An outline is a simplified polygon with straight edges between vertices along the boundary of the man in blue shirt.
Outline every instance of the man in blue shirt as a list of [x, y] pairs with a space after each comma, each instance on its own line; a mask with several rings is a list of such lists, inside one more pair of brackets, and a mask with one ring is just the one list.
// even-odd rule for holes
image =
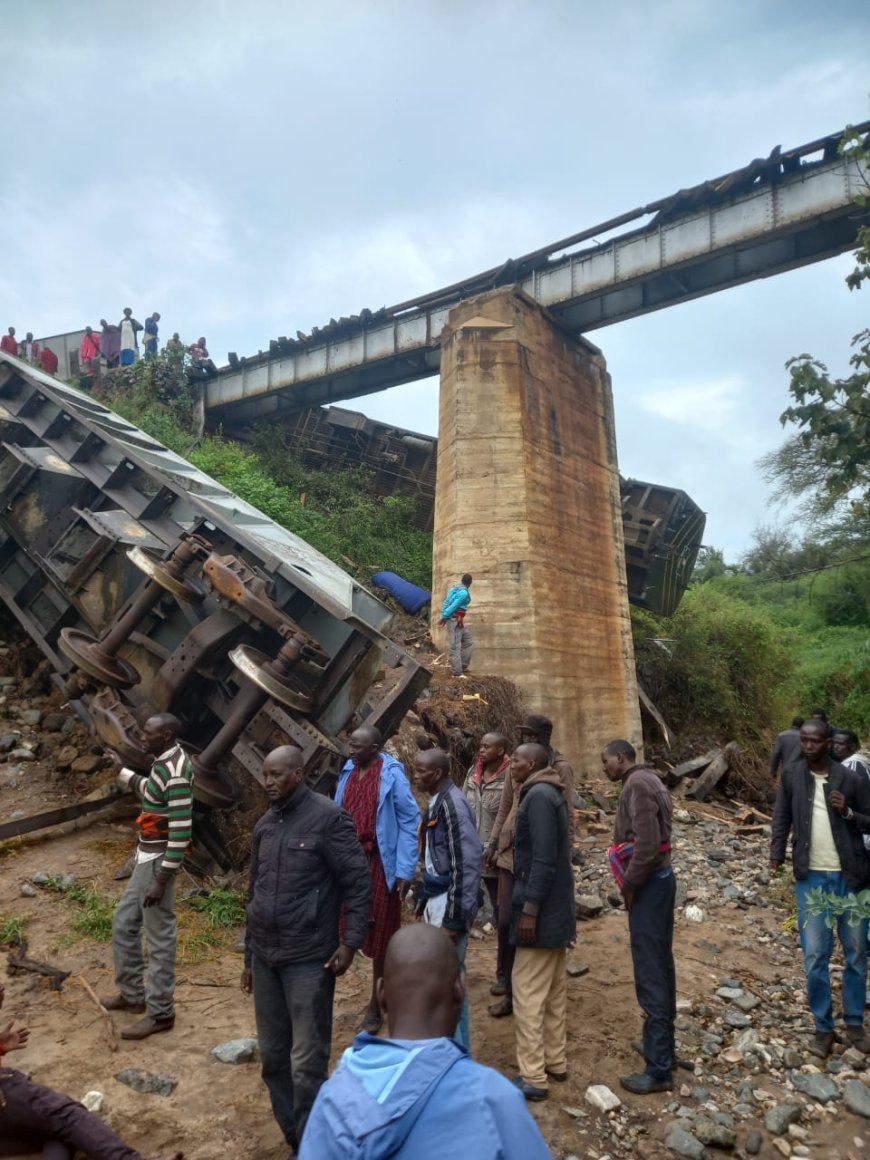
[[450, 1037], [463, 1002], [464, 987], [454, 946], [444, 929], [420, 923], [402, 928], [390, 941], [380, 986], [380, 1003], [387, 1016], [391, 1039], [380, 1039], [362, 1032], [343, 1056], [338, 1068], [319, 1092], [302, 1140], [299, 1160], [376, 1160], [382, 1156], [402, 1160], [427, 1160], [453, 1155], [460, 1145], [463, 1153], [477, 1160], [551, 1160], [551, 1154], [517, 1089], [498, 1073], [471, 1060], [462, 1047]]
[[460, 584], [451, 587], [442, 605], [440, 624], [447, 626], [451, 672], [454, 677], [464, 678], [470, 665], [473, 648], [473, 638], [465, 623], [465, 616], [471, 601], [469, 589], [472, 583], [472, 575], [466, 573], [461, 578]]

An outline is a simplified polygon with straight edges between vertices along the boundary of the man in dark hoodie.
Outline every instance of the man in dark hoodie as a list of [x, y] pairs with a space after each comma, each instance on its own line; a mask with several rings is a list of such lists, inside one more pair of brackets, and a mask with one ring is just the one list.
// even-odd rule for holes
[[[312, 792], [304, 783], [305, 771], [302, 751], [291, 745], [270, 751], [263, 764], [264, 788], [272, 806], [254, 827], [246, 914], [245, 965], [240, 985], [246, 994], [253, 992], [263, 1079], [267, 1086], [276, 1119], [294, 1155], [318, 1091], [326, 1079], [331, 1046], [335, 978], [347, 970], [366, 935], [369, 913], [370, 879], [368, 864], [349, 814], [329, 798]], [[339, 941], [339, 914], [344, 905], [344, 941]]]
[[328, 1082], [322, 1087], [311, 1114], [300, 1152], [300, 1160], [416, 1160], [453, 1155], [459, 1146], [473, 1160], [548, 1160], [551, 1154], [515, 1088], [498, 1073], [473, 1061], [452, 1036], [464, 998], [464, 985], [454, 945], [444, 929], [422, 924], [403, 928], [392, 937], [387, 950], [383, 976], [378, 983], [380, 1005], [389, 1022], [389, 1040], [360, 1033]]
[[516, 946], [512, 983], [519, 1075], [515, 1083], [527, 1100], [548, 1099], [548, 1078], [563, 1083], [567, 1078], [566, 1029], [567, 982], [565, 949], [575, 936], [574, 880], [571, 866], [567, 808], [559, 775], [548, 765], [549, 751], [539, 744], [519, 745], [512, 757], [511, 772], [518, 791], [514, 854], [511, 942]]
[[643, 1053], [647, 1066], [642, 1074], [619, 1078], [621, 1086], [636, 1095], [671, 1090], [675, 1051], [676, 986], [673, 953], [674, 912], [676, 884], [671, 865], [672, 802], [668, 792], [653, 767], [637, 763], [635, 748], [625, 740], [613, 740], [601, 751], [604, 772], [611, 782], [623, 782], [614, 825], [614, 840], [609, 852], [611, 865], [628, 913], [630, 940], [637, 1001], [646, 1015], [643, 1028]]

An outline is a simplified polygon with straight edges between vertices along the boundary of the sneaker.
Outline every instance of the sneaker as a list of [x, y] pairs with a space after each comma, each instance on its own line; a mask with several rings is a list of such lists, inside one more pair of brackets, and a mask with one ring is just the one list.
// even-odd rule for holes
[[620, 1085], [626, 1090], [634, 1094], [643, 1095], [673, 1090], [673, 1082], [670, 1077], [664, 1080], [657, 1080], [646, 1073], [619, 1078]]
[[543, 1101], [548, 1099], [549, 1095], [548, 1090], [528, 1083], [520, 1076], [513, 1081], [514, 1086], [518, 1089], [527, 1101]]

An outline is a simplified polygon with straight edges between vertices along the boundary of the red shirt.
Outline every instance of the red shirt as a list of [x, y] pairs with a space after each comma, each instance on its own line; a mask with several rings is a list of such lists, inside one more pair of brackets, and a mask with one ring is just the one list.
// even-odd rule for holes
[[0, 339], [0, 350], [13, 355], [18, 355], [18, 343], [14, 336], [7, 334]]
[[100, 335], [94, 332], [90, 336], [85, 334], [81, 340], [80, 353], [80, 357], [83, 362], [90, 361], [100, 354]]
[[49, 348], [43, 347], [39, 355], [39, 360], [43, 371], [49, 374], [56, 374], [58, 367], [58, 359], [56, 354]]

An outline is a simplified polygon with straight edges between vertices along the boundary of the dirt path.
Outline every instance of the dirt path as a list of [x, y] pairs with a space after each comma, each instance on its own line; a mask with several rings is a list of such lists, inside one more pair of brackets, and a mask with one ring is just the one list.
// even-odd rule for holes
[[[36, 873], [70, 873], [99, 892], [119, 893], [111, 875], [130, 847], [126, 826], [98, 824], [87, 830], [8, 852], [0, 862], [0, 916], [25, 919], [32, 953], [74, 972], [59, 994], [28, 976], [8, 980], [7, 1012], [32, 1027], [31, 1046], [9, 1060], [43, 1082], [79, 1097], [94, 1088], [106, 1094], [106, 1120], [149, 1156], [180, 1145], [191, 1160], [208, 1160], [220, 1154], [244, 1160], [284, 1160], [286, 1154], [255, 1065], [226, 1066], [209, 1057], [210, 1048], [226, 1040], [255, 1033], [251, 1002], [238, 991], [241, 955], [229, 948], [199, 963], [181, 963], [176, 1030], [138, 1045], [120, 1042], [116, 1052], [110, 1051], [103, 1020], [77, 980], [84, 977], [99, 995], [112, 989], [111, 945], [75, 937], [71, 923], [79, 908], [64, 896], [40, 890], [35, 897], [21, 897], [20, 887]], [[583, 1102], [588, 1083], [606, 1083], [618, 1092], [618, 1077], [637, 1065], [629, 1045], [640, 1024], [633, 994], [624, 916], [616, 913], [580, 926], [572, 960], [589, 964], [588, 974], [568, 980], [570, 1082], [554, 1088], [550, 1102], [532, 1109], [555, 1156], [592, 1156], [627, 1148], [635, 1155], [665, 1155], [657, 1141], [667, 1096], [625, 1100], [630, 1113], [621, 1141], [606, 1121]], [[700, 926], [686, 922], [678, 928], [679, 993], [685, 999], [706, 1000], [724, 973], [773, 984], [783, 971], [777, 960], [761, 961], [755, 946], [748, 946], [741, 913], [728, 911]], [[512, 1020], [494, 1020], [486, 1014], [495, 950], [493, 937], [472, 941], [469, 958], [474, 1056], [512, 1076], [515, 1072]], [[368, 965], [359, 960], [337, 989], [334, 1060], [350, 1041], [367, 996]], [[172, 1096], [139, 1095], [112, 1078], [129, 1065], [168, 1074], [180, 1081]], [[860, 1134], [861, 1122], [853, 1117], [845, 1139], [832, 1123], [825, 1142], [846, 1152], [850, 1139]], [[773, 930], [782, 918], [766, 910], [763, 915]], [[719, 947], [718, 956], [697, 946], [699, 941]]]

